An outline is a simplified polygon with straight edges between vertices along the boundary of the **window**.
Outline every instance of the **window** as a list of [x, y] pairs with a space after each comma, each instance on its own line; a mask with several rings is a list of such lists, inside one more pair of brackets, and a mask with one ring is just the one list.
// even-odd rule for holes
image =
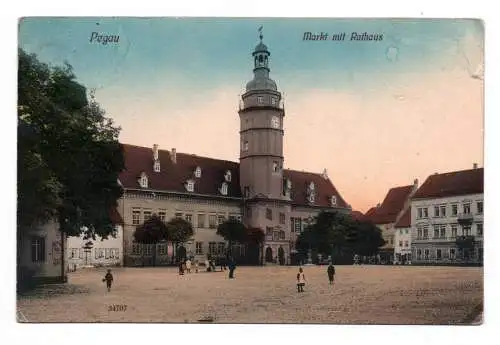
[[470, 203], [467, 203], [463, 205], [463, 213], [466, 214], [470, 214], [471, 212], [470, 205], [471, 207]]
[[222, 195], [227, 195], [228, 191], [228, 187], [227, 183], [224, 182], [222, 185], [221, 189], [220, 191]]
[[258, 104], [262, 104], [263, 102], [263, 97], [262, 96], [258, 96], [257, 99]]
[[175, 218], [183, 218], [183, 213], [181, 212], [176, 212], [175, 214]]
[[290, 219], [290, 231], [293, 232], [295, 231], [295, 219], [296, 218], [292, 217]]
[[440, 216], [442, 217], [446, 217], [446, 207], [445, 205], [441, 205], [440, 208]]
[[273, 232], [272, 227], [266, 227], [266, 236], [271, 236]]
[[430, 255], [429, 249], [425, 249], [424, 252], [424, 257], [427, 261], [429, 258], [429, 253]]
[[250, 190], [249, 186], [245, 186], [244, 189], [244, 197], [247, 198], [250, 196]]
[[95, 259], [99, 259], [104, 258], [104, 249], [100, 248], [96, 248], [95, 251]]
[[272, 105], [276, 105], [277, 103], [277, 99], [274, 97], [271, 98], [271, 103]]
[[424, 226], [423, 229], [423, 238], [426, 239], [428, 238], [428, 227]]
[[464, 237], [465, 236], [470, 236], [471, 234], [471, 226], [467, 225], [468, 226], [463, 226], [462, 228]]
[[285, 240], [285, 233], [282, 229], [280, 232], [279, 230], [279, 239], [281, 240]]
[[456, 257], [456, 252], [454, 248], [450, 248], [449, 253], [450, 251], [450, 259], [455, 259]]
[[446, 236], [446, 225], [441, 225], [440, 230], [440, 238], [444, 239]]
[[148, 244], [144, 244], [143, 247], [144, 252], [143, 250], [143, 252], [145, 256], [150, 256], [152, 253], [152, 246]]
[[204, 228], [205, 226], [205, 218], [206, 218], [205, 214], [198, 214], [198, 228]]
[[195, 176], [196, 178], [200, 178], [201, 176], [201, 168], [199, 167], [198, 166], [195, 170]]
[[457, 236], [457, 225], [451, 225], [451, 234], [452, 238], [456, 238]]
[[300, 233], [301, 231], [301, 218], [295, 218], [295, 232]]
[[144, 222], [145, 222], [151, 218], [152, 216], [152, 211], [150, 210], [144, 210], [143, 214], [144, 216]]
[[192, 192], [194, 191], [194, 181], [187, 181], [186, 186], [187, 191]]
[[439, 226], [434, 226], [434, 238], [439, 238]]
[[478, 236], [483, 236], [483, 223], [477, 223], [476, 228], [477, 237]]
[[84, 258], [84, 252], [83, 248], [79, 248], [79, 258], [82, 259]]
[[224, 255], [225, 251], [225, 243], [223, 242], [219, 242], [217, 248], [217, 254], [220, 255]]
[[185, 216], [185, 220], [190, 223], [192, 224], [192, 214], [186, 214]]
[[164, 210], [159, 210], [158, 215], [161, 221], [164, 222], [166, 221], [166, 211]]
[[216, 247], [216, 242], [209, 242], [209, 254], [212, 255], [216, 255], [217, 248]]
[[438, 211], [440, 211], [440, 207], [439, 206], [435, 206], [434, 209], [434, 217], [439, 217], [440, 212]]
[[421, 249], [417, 249], [417, 259], [419, 259], [420, 261], [422, 254], [422, 253]]
[[249, 147], [249, 145], [248, 141], [244, 141], [242, 145], [242, 151], [244, 151], [244, 152], [248, 151]]
[[279, 166], [277, 161], [273, 161], [273, 172], [275, 173], [279, 172]]
[[423, 212], [422, 208], [418, 208], [418, 214], [417, 218], [422, 218], [423, 216]]
[[226, 219], [224, 215], [218, 215], [217, 220], [218, 224], [220, 224], [224, 223]]
[[424, 218], [428, 218], [428, 209], [427, 208], [423, 208], [423, 214]]
[[405, 248], [409, 247], [409, 242], [407, 241], [404, 242], [404, 247], [407, 247]]
[[167, 244], [159, 244], [159, 254], [160, 256], [168, 254], [167, 253]]
[[309, 203], [313, 204], [315, 200], [315, 196], [314, 193], [310, 193], [308, 197], [308, 199]]
[[439, 261], [442, 257], [442, 251], [441, 249], [437, 249], [436, 252], [436, 257]]
[[403, 241], [399, 241], [399, 247], [403, 247]]
[[232, 174], [231, 176], [231, 171], [228, 170], [225, 175], [225, 181], [227, 182], [231, 182]]
[[331, 196], [330, 203], [331, 201], [331, 206], [336, 206], [337, 204], [337, 200], [336, 196]]
[[483, 214], [483, 203], [484, 202], [480, 201], [479, 202], [478, 201], [476, 205], [477, 209], [477, 213], [479, 214]]
[[141, 213], [140, 209], [136, 208], [132, 210], [132, 224], [135, 225], [139, 225], [140, 223], [140, 213]]
[[140, 178], [140, 186], [143, 188], [147, 188], [148, 186], [148, 179], [146, 175], [144, 174], [142, 174]]
[[279, 117], [273, 116], [271, 120], [271, 124], [273, 128], [278, 129], [280, 126], [280, 122], [278, 118]]
[[422, 239], [423, 237], [423, 229], [419, 227], [418, 229], [417, 227], [417, 239]]
[[209, 215], [209, 228], [216, 228], [217, 224], [215, 223], [217, 223], [217, 219], [216, 215]]
[[285, 213], [281, 213], [279, 214], [280, 220], [280, 224], [285, 224], [286, 220], [285, 222]]
[[77, 258], [78, 256], [78, 248], [71, 248], [70, 251], [70, 258], [73, 259]]
[[140, 244], [136, 243], [133, 243], [132, 246], [132, 254], [135, 255], [140, 255], [141, 253], [141, 248]]
[[409, 229], [405, 229], [405, 234], [409, 234]]
[[196, 242], [195, 244], [196, 252], [195, 250], [196, 255], [202, 255], [203, 253], [203, 242]]
[[159, 161], [155, 161], [154, 164], [154, 171], [156, 172], [160, 172], [160, 163]]
[[110, 253], [111, 249], [107, 248], [105, 250], [105, 259], [109, 259], [110, 257]]
[[457, 215], [458, 211], [458, 206], [457, 204], [453, 204], [452, 207], [452, 215], [455, 216]]
[[399, 231], [400, 235], [403, 235], [403, 229], [400, 229]]
[[266, 217], [268, 220], [272, 220], [273, 216], [272, 218], [272, 210], [269, 208], [267, 208], [266, 211]]

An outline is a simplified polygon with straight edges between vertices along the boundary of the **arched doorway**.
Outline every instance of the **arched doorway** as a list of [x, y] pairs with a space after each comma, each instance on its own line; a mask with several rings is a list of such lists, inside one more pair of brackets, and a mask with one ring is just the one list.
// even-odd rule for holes
[[273, 255], [271, 247], [267, 247], [265, 253], [265, 261], [268, 262], [272, 262], [273, 260]]
[[285, 260], [284, 255], [285, 257], [284, 250], [281, 246], [278, 249], [278, 255], [279, 263], [280, 265], [284, 265], [285, 264]]

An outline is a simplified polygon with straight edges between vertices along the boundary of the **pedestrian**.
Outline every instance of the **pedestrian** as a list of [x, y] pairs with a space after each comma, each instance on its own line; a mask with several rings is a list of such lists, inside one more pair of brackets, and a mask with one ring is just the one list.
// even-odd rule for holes
[[188, 258], [186, 261], [185, 266], [186, 264], [186, 270], [188, 274], [191, 273], [191, 260]]
[[110, 292], [112, 283], [113, 281], [113, 275], [111, 273], [111, 269], [108, 269], [106, 274], [102, 281], [105, 282], [106, 282], [106, 284], [108, 292]]
[[179, 275], [184, 275], [184, 267], [182, 259], [180, 262], [179, 260]]
[[236, 269], [236, 265], [235, 262], [231, 256], [228, 261], [229, 274], [229, 278], [232, 279], [234, 278], [234, 270]]
[[332, 263], [333, 262], [330, 262], [328, 268], [327, 267], [327, 272], [329, 280], [329, 283], [332, 284], [334, 283], [335, 269], [335, 268]]
[[297, 275], [297, 288], [299, 293], [304, 291], [305, 281], [306, 283], [305, 275], [303, 272], [303, 270], [301, 266]]
[[199, 264], [198, 260], [195, 260], [194, 264], [195, 268], [195, 273], [198, 273], [199, 271]]

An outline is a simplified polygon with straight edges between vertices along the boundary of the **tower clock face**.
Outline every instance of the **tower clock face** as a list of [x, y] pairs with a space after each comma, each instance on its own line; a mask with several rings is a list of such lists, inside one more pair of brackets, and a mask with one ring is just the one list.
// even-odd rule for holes
[[279, 122], [279, 118], [275, 116], [273, 116], [271, 120], [272, 127], [275, 128], [279, 128], [280, 123]]

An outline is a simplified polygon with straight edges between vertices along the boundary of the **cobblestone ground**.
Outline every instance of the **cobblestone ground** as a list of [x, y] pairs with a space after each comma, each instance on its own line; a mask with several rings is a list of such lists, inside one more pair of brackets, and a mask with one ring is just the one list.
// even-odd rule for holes
[[[386, 324], [455, 324], [472, 323], [482, 310], [483, 296], [483, 268], [371, 266], [337, 266], [336, 282], [332, 287], [327, 283], [326, 266], [304, 266], [307, 282], [304, 293], [297, 293], [295, 282], [298, 267], [238, 267], [233, 280], [228, 279], [227, 272], [202, 272], [179, 276], [174, 268], [117, 268], [113, 270], [115, 281], [111, 292], [107, 292], [102, 280], [104, 269], [86, 270], [70, 273], [69, 284], [47, 286], [29, 294], [18, 297], [18, 309], [29, 322], [197, 322], [205, 320], [221, 323], [283, 323]], [[126, 311], [109, 311], [112, 305], [126, 305]]]

